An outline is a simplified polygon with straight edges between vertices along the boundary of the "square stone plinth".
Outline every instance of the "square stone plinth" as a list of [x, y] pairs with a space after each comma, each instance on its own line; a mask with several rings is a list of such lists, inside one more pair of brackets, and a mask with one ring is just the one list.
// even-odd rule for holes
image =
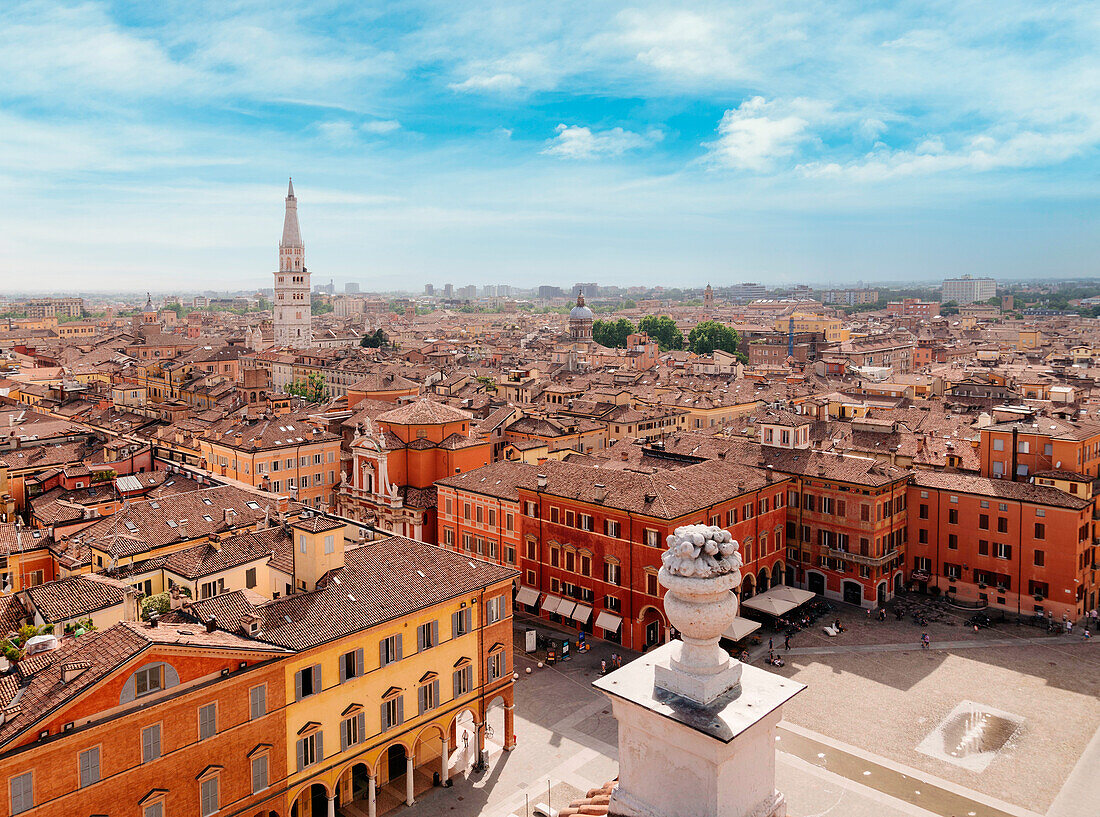
[[668, 667], [675, 645], [665, 644], [593, 684], [610, 697], [619, 727], [620, 783], [611, 804], [611, 814], [635, 817], [741, 817], [785, 814], [783, 799], [775, 790], [775, 728], [781, 717], [782, 705], [806, 688], [802, 684], [747, 665], [742, 667], [741, 684], [705, 706], [655, 685], [659, 667]]

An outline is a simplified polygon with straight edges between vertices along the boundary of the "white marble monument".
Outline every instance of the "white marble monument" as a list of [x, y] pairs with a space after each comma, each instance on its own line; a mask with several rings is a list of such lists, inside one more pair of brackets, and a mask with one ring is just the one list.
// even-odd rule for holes
[[785, 798], [775, 790], [775, 733], [783, 704], [804, 689], [802, 684], [735, 661], [719, 646], [719, 639], [735, 617], [739, 606], [733, 591], [739, 586], [741, 561], [737, 543], [721, 528], [699, 525], [679, 528], [668, 539], [658, 582], [667, 589], [664, 602], [669, 621], [683, 638], [661, 646], [594, 683], [610, 698], [619, 727], [620, 783], [610, 798], [609, 814], [621, 817], [785, 817]]

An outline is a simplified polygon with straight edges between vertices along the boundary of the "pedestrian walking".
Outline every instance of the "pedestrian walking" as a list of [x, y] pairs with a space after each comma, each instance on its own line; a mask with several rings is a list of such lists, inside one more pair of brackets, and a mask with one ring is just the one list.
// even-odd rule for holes
[[872, 613], [872, 609], [868, 607], [867, 612], [867, 617], [869, 621], [871, 618]]
[[927, 632], [922, 633], [921, 640], [921, 649], [928, 649], [930, 644], [930, 638]]
[[1088, 628], [1086, 628], [1083, 633], [1083, 638], [1084, 640], [1088, 640], [1091, 638], [1091, 634]]
[[607, 671], [607, 664], [606, 660], [601, 660], [601, 675], [606, 675]]
[[789, 635], [785, 635], [784, 643], [785, 645], [785, 650], [789, 651], [790, 647], [790, 637]]
[[1066, 632], [1068, 633], [1072, 633], [1073, 628], [1074, 624], [1072, 620], [1066, 622]]
[[773, 648], [773, 640], [770, 636], [768, 646], [770, 652]]

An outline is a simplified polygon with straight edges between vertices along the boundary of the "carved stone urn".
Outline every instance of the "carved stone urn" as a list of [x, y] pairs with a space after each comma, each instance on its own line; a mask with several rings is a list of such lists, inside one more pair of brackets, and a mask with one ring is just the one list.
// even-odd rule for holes
[[733, 592], [741, 583], [739, 545], [724, 529], [711, 526], [696, 525], [678, 528], [667, 540], [668, 547], [658, 577], [660, 584], [665, 587], [664, 608], [669, 621], [680, 633], [681, 644], [675, 645], [669, 668], [657, 667], [656, 683], [662, 687], [702, 704], [707, 704], [740, 684], [741, 664], [729, 656], [719, 645], [719, 640], [737, 615], [738, 599]]

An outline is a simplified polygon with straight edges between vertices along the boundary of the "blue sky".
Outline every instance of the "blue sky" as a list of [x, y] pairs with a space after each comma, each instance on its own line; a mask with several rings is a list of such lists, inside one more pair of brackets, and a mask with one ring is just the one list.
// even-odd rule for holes
[[355, 280], [374, 290], [422, 287], [423, 283], [604, 283], [696, 286], [750, 280], [819, 283], [937, 278], [962, 273], [1015, 277], [1100, 275], [1100, 13], [1092, 2], [729, 2], [725, 3], [493, 2], [11, 2], [0, 4], [0, 288], [7, 292], [123, 289], [184, 290], [271, 285], [287, 174], [294, 176], [308, 261], [316, 280]]

